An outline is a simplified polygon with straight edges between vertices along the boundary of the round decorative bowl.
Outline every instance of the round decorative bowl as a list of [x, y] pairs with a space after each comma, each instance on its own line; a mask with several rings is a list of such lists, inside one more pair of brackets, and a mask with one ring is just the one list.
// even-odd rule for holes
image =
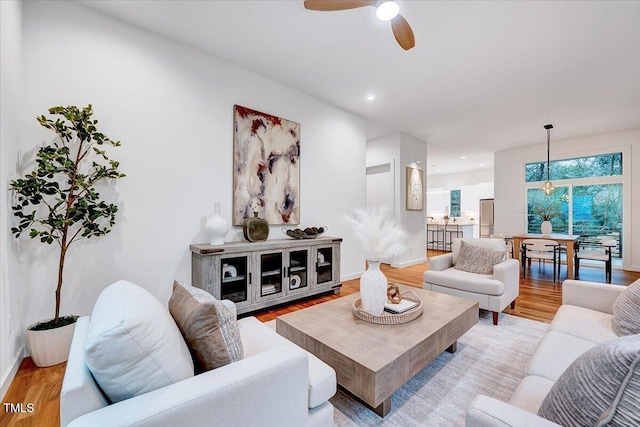
[[322, 227], [315, 227], [307, 228], [303, 230], [299, 229], [287, 229], [284, 227], [280, 230], [286, 235], [294, 239], [314, 239], [320, 236], [329, 229], [326, 225]]

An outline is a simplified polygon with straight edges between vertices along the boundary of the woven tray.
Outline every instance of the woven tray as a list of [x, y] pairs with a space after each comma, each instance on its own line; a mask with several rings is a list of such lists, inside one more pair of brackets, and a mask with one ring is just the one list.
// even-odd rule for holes
[[362, 320], [376, 324], [389, 325], [406, 323], [415, 319], [421, 315], [423, 311], [423, 304], [419, 297], [412, 290], [408, 290], [401, 294], [403, 298], [419, 303], [413, 308], [402, 313], [392, 313], [385, 311], [380, 315], [378, 316], [373, 315], [363, 310], [361, 299], [355, 300], [352, 305], [352, 311], [355, 316]]

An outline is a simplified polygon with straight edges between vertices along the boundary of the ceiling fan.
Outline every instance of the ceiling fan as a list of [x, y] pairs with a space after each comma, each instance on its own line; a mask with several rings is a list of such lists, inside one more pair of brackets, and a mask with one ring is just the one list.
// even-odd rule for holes
[[383, 21], [391, 21], [392, 31], [398, 43], [403, 49], [408, 50], [415, 46], [415, 40], [413, 32], [409, 24], [399, 13], [399, 6], [395, 1], [383, 0], [304, 0], [304, 7], [309, 10], [322, 11], [335, 11], [351, 9], [367, 6], [372, 6], [376, 7], [376, 16]]

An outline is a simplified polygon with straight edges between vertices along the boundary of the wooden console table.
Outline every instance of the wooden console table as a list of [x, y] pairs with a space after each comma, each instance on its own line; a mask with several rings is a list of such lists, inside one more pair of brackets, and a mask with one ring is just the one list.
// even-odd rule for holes
[[525, 233], [513, 236], [514, 246], [514, 256], [520, 261], [520, 250], [523, 240], [528, 239], [547, 239], [556, 241], [560, 244], [566, 246], [566, 254], [567, 276], [568, 279], [573, 279], [574, 277], [573, 263], [574, 259], [574, 242], [579, 239], [579, 235], [554, 234], [546, 235], [530, 233]]
[[343, 239], [332, 237], [320, 237], [315, 239], [281, 239], [256, 242], [231, 242], [215, 246], [207, 244], [192, 244], [190, 248], [192, 253], [192, 284], [207, 291], [219, 299], [229, 299], [235, 303], [239, 315], [322, 293], [331, 292], [338, 294], [341, 286], [340, 277], [340, 246]]

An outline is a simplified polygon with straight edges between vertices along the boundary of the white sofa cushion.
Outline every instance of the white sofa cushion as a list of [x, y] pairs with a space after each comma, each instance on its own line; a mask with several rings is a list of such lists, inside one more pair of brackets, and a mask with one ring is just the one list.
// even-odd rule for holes
[[545, 418], [561, 425], [580, 426], [636, 426], [640, 425], [640, 351], [640, 335], [630, 335], [616, 338], [601, 344], [586, 352], [572, 363], [554, 385], [540, 407], [538, 414]]
[[85, 361], [96, 381], [107, 396], [114, 403], [181, 381], [194, 375], [194, 368], [191, 356], [178, 328], [164, 305], [145, 289], [126, 281], [119, 281], [104, 289], [96, 302], [90, 320], [85, 348]]
[[458, 270], [453, 267], [443, 271], [438, 271], [428, 270], [424, 272], [423, 277], [425, 282], [469, 292], [493, 295], [502, 295], [504, 292], [504, 284], [497, 280], [493, 279], [491, 275], [481, 275], [464, 271]]
[[178, 281], [174, 281], [172, 294], [169, 301], [169, 310], [184, 338], [193, 357], [196, 373], [208, 371], [242, 359], [243, 354], [242, 344], [235, 315], [224, 305], [210, 294], [204, 290]]
[[572, 305], [562, 305], [556, 314], [549, 328], [552, 331], [560, 332], [598, 344], [616, 337], [612, 327], [612, 315]]
[[480, 239], [476, 238], [453, 238], [452, 241], [452, 245], [453, 265], [455, 265], [457, 261], [460, 251], [462, 241], [470, 245], [474, 246], [493, 250], [497, 251], [501, 251], [504, 253], [504, 257], [506, 260], [506, 253], [505, 242], [503, 239], [491, 238], [484, 238]]
[[520, 384], [509, 402], [509, 403], [522, 409], [535, 414], [539, 409], [546, 396], [553, 386], [555, 382], [546, 378], [534, 375], [529, 375], [524, 378]]
[[640, 334], [640, 280], [637, 280], [631, 284], [619, 295], [614, 304], [613, 309], [613, 329], [618, 336]]
[[557, 380], [573, 361], [585, 352], [595, 346], [595, 343], [562, 333], [553, 331], [549, 331], [541, 340], [527, 365], [526, 370], [526, 375], [535, 375], [543, 377], [553, 381]]
[[[243, 344], [245, 357], [249, 357], [253, 355], [270, 349], [279, 346], [296, 346], [294, 344], [278, 334], [270, 327], [259, 321], [254, 317], [247, 317], [238, 321], [239, 329]], [[309, 408], [314, 408], [329, 400], [337, 392], [336, 377], [335, 371], [329, 366], [309, 352], [309, 373], [308, 404]]]

